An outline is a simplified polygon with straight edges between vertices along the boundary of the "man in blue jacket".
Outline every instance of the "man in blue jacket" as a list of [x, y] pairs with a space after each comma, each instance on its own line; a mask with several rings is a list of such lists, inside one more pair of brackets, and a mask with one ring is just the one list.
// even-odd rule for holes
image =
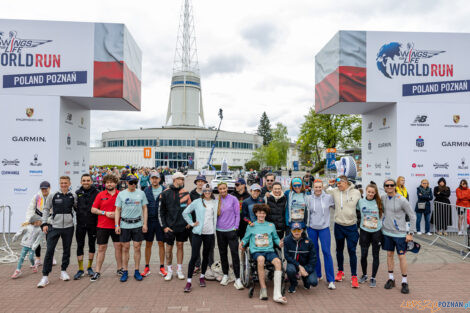
[[159, 202], [159, 198], [163, 188], [160, 184], [161, 178], [160, 174], [156, 172], [152, 172], [150, 175], [151, 186], [147, 187], [144, 191], [148, 201], [148, 231], [143, 235], [146, 242], [145, 251], [145, 257], [146, 265], [142, 276], [146, 277], [151, 273], [149, 267], [154, 237], [156, 238], [159, 247], [160, 269], [160, 276], [166, 276], [166, 273], [164, 265], [165, 252], [163, 239], [164, 239], [163, 230], [159, 222], [158, 216]]
[[315, 287], [318, 283], [318, 281], [315, 269], [317, 256], [316, 257], [315, 247], [313, 243], [305, 234], [304, 230], [305, 226], [301, 223], [296, 222], [291, 224], [291, 233], [284, 240], [284, 255], [287, 262], [286, 272], [290, 282], [289, 293], [295, 293], [297, 285], [297, 279], [296, 275], [300, 273], [305, 289], [310, 289], [311, 285]]

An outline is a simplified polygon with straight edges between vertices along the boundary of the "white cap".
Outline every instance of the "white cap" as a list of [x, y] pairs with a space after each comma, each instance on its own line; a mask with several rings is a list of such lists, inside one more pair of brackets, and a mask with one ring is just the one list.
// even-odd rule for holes
[[172, 179], [174, 180], [179, 178], [183, 178], [184, 180], [185, 176], [180, 172], [176, 172], [176, 173], [172, 175]]

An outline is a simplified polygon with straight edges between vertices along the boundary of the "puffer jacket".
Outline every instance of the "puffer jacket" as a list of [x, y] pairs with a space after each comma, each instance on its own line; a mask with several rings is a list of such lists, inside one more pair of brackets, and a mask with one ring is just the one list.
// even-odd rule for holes
[[350, 185], [345, 191], [341, 191], [337, 188], [330, 188], [326, 189], [326, 193], [332, 195], [335, 203], [335, 208], [334, 219], [337, 224], [344, 226], [349, 226], [353, 225], [357, 223], [357, 216], [356, 207], [357, 203], [361, 197], [359, 190], [355, 189], [354, 184], [350, 183]]
[[433, 198], [433, 193], [431, 188], [427, 187], [426, 189], [421, 186], [420, 186], [418, 187], [417, 188], [417, 192], [418, 200], [415, 206], [415, 212], [418, 212], [422, 211], [418, 209], [418, 203], [425, 203], [425, 208], [426, 209], [422, 210], [425, 214], [427, 214], [431, 213], [431, 204], [430, 202]]
[[457, 198], [456, 205], [462, 207], [469, 208], [470, 206], [470, 189], [468, 188], [464, 188], [460, 187], [456, 189], [456, 194]]
[[315, 247], [312, 241], [306, 236], [304, 232], [299, 240], [295, 240], [290, 233], [284, 240], [284, 255], [286, 260], [288, 264], [293, 264], [296, 268], [298, 272], [299, 269], [299, 265], [302, 265], [309, 274], [313, 273], [315, 269], [317, 258]]
[[271, 222], [276, 226], [276, 230], [285, 230], [286, 228], [285, 214], [287, 202], [287, 198], [283, 195], [277, 199], [272, 195], [267, 198], [267, 203], [270, 208], [270, 212], [266, 217], [266, 221]]

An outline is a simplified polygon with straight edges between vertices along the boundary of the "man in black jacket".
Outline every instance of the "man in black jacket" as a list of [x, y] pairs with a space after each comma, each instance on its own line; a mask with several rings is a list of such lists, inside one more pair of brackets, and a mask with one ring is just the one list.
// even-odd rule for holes
[[85, 236], [88, 235], [88, 245], [89, 253], [87, 271], [88, 276], [92, 277], [94, 274], [92, 267], [95, 251], [95, 247], [97, 227], [97, 214], [92, 214], [91, 209], [94, 202], [95, 198], [99, 192], [93, 184], [90, 174], [83, 174], [81, 178], [81, 187], [75, 192], [77, 196], [77, 204], [76, 213], [77, 221], [76, 230], [77, 252], [77, 256], [79, 269], [75, 275], [74, 280], [80, 279], [84, 274], [84, 269], [83, 262], [84, 254]]
[[168, 268], [165, 278], [166, 281], [171, 281], [173, 274], [172, 266], [173, 250], [173, 246], [176, 239], [177, 246], [177, 274], [179, 279], [184, 279], [185, 277], [182, 270], [183, 252], [183, 244], [188, 240], [190, 227], [186, 222], [182, 216], [182, 213], [187, 206], [191, 203], [190, 195], [184, 188], [184, 175], [178, 171], [172, 176], [173, 180], [173, 184], [170, 185], [169, 188], [162, 192], [160, 200], [159, 220], [164, 232], [164, 241], [166, 244], [166, 261]]
[[282, 191], [282, 184], [276, 181], [273, 185], [271, 195], [267, 199], [267, 203], [270, 208], [270, 211], [266, 218], [267, 221], [271, 222], [275, 225], [277, 233], [280, 239], [284, 238], [284, 234], [286, 227], [286, 223], [285, 218], [287, 199]]
[[305, 226], [301, 223], [296, 222], [291, 224], [291, 233], [284, 240], [284, 255], [287, 262], [286, 270], [290, 283], [289, 293], [294, 293], [298, 284], [296, 275], [300, 273], [305, 289], [310, 289], [310, 286], [316, 286], [318, 282], [315, 269], [317, 257], [314, 244], [305, 234], [304, 230]]

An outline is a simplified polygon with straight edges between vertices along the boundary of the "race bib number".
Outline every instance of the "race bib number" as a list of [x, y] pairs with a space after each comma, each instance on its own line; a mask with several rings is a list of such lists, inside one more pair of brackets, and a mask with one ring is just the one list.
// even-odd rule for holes
[[268, 247], [269, 245], [269, 235], [266, 233], [262, 234], [255, 234], [255, 243], [256, 247]]
[[377, 217], [369, 216], [365, 216], [363, 219], [363, 225], [365, 228], [372, 229], [377, 229], [378, 227], [378, 221]]
[[304, 215], [305, 209], [303, 208], [293, 208], [292, 211], [291, 219], [295, 221], [303, 220], [304, 219]]

